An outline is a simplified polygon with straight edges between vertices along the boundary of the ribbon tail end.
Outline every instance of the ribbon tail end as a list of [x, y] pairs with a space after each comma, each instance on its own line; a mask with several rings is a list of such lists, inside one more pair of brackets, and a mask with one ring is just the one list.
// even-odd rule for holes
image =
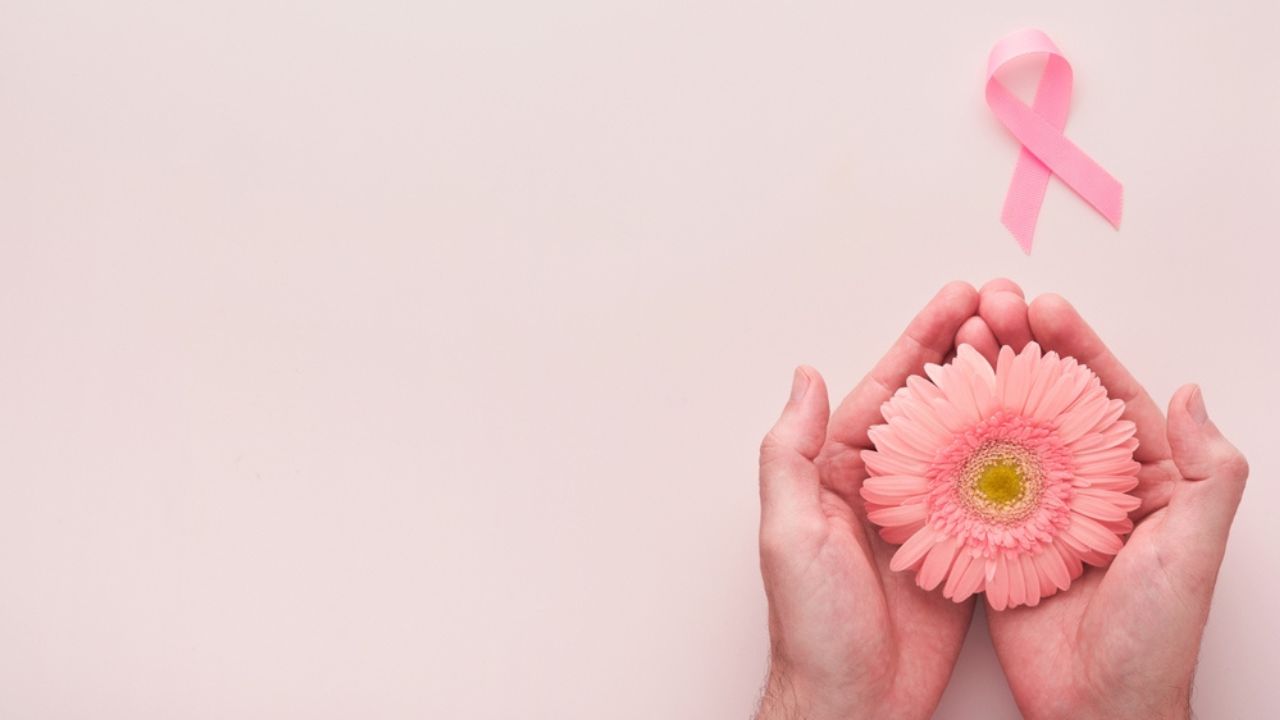
[[1031, 255], [1034, 235], [1034, 229], [1025, 227], [1020, 223], [1015, 224], [1006, 218], [1002, 222], [1012, 235], [1020, 247], [1027, 256]]
[[1113, 214], [1107, 218], [1115, 230], [1120, 230], [1122, 211], [1122, 205], [1118, 205]]
[[1123, 194], [1118, 191], [1115, 196], [1113, 201], [1109, 203], [1103, 214], [1114, 229], [1119, 230], [1121, 224], [1121, 220], [1123, 208]]
[[1112, 179], [1110, 183], [1111, 187], [1102, 192], [1089, 192], [1081, 194], [1115, 229], [1119, 230], [1123, 211], [1123, 186]]

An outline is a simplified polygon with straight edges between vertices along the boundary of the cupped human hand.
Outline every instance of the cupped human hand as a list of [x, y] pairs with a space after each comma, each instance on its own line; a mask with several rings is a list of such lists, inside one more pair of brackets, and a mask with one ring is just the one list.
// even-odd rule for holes
[[1026, 718], [1189, 718], [1191, 681], [1215, 582], [1230, 528], [1249, 470], [1244, 458], [1209, 419], [1200, 388], [1190, 384], [1175, 392], [1165, 415], [1068, 302], [1055, 295], [1041, 296], [1028, 306], [1017, 287], [1006, 281], [982, 291], [978, 316], [962, 325], [961, 337], [985, 353], [1007, 343], [1017, 350], [1032, 339], [1048, 350], [1072, 356], [1095, 371], [1111, 394], [1127, 403], [1124, 417], [1135, 422], [1140, 445], [1134, 456], [1141, 465], [1136, 493], [1144, 502], [1131, 516], [1137, 525], [1109, 568], [1089, 568], [1067, 591], [1041, 601], [1040, 606], [986, 612], [992, 641], [1018, 706]]
[[965, 282], [945, 286], [911, 323], [890, 351], [830, 416], [826, 386], [817, 371], [802, 367], [795, 372], [791, 396], [776, 424], [763, 441], [760, 454], [761, 525], [760, 538], [761, 568], [769, 604], [771, 663], [758, 720], [888, 718], [907, 720], [930, 717], [947, 683], [972, 616], [973, 601], [957, 605], [935, 593], [920, 592], [909, 574], [890, 572], [888, 563], [895, 549], [878, 536], [862, 512], [859, 489], [866, 475], [860, 453], [871, 446], [866, 430], [880, 421], [880, 407], [910, 375], [922, 373], [924, 364], [942, 362], [954, 349], [957, 333], [978, 311], [978, 292]]

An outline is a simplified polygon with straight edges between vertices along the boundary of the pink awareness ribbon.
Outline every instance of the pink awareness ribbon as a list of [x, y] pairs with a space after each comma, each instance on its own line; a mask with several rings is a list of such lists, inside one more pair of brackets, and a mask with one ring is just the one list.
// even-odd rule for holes
[[[985, 98], [993, 113], [1022, 145], [1004, 206], [1001, 218], [1025, 252], [1030, 254], [1036, 224], [1050, 176], [1055, 174], [1118, 229], [1122, 210], [1122, 184], [1063, 135], [1071, 98], [1073, 73], [1070, 65], [1052, 41], [1039, 29], [1023, 29], [1004, 37], [995, 44], [989, 56]], [[997, 72], [1011, 61], [1032, 54], [1047, 54], [1048, 58], [1031, 105], [1027, 106], [995, 78]]]

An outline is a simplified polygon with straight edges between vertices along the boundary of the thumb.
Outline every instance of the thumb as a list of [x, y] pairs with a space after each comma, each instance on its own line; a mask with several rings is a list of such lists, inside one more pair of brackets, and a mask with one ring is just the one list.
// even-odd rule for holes
[[780, 417], [764, 439], [760, 449], [760, 489], [762, 513], [762, 528], [771, 525], [787, 526], [798, 520], [820, 516], [819, 498], [820, 490], [819, 474], [813, 462], [824, 442], [829, 414], [829, 402], [824, 381], [816, 370], [802, 366], [795, 370], [790, 397]]
[[1183, 480], [1176, 484], [1170, 502], [1170, 525], [1189, 541], [1204, 543], [1205, 539], [1214, 540], [1218, 548], [1224, 546], [1230, 526], [1241, 498], [1249, 468], [1246, 459], [1223, 435], [1208, 415], [1200, 387], [1192, 384], [1181, 387], [1171, 399], [1168, 413], [1167, 432], [1173, 459]]

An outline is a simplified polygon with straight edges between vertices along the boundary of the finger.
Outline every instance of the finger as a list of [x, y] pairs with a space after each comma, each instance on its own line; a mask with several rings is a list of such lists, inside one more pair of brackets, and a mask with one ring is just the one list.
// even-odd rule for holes
[[1038, 296], [1031, 304], [1028, 311], [1029, 324], [1034, 337], [1047, 350], [1055, 351], [1064, 356], [1071, 356], [1097, 374], [1111, 397], [1124, 400], [1126, 407], [1122, 417], [1133, 421], [1137, 427], [1136, 435], [1140, 444], [1134, 457], [1141, 462], [1148, 463], [1166, 460], [1171, 456], [1162, 413], [1146, 391], [1109, 350], [1069, 302], [1054, 293]]
[[1015, 352], [1019, 352], [1033, 339], [1029, 322], [1027, 304], [1021, 295], [1003, 290], [994, 292], [982, 293], [978, 313], [994, 334], [998, 345], [1009, 345]]
[[1200, 388], [1195, 385], [1187, 385], [1179, 389], [1170, 402], [1168, 420], [1168, 436], [1173, 459], [1183, 479], [1175, 483], [1169, 506], [1169, 530], [1182, 532], [1202, 543], [1208, 538], [1224, 545], [1244, 488], [1248, 473], [1248, 464], [1243, 455], [1224, 436], [1208, 416]]
[[977, 311], [978, 293], [970, 284], [958, 281], [946, 285], [912, 321], [887, 354], [841, 403], [831, 419], [829, 438], [850, 448], [862, 449], [871, 447], [867, 432], [869, 426], [882, 422], [880, 407], [913, 374], [922, 374], [925, 363], [939, 363], [954, 345], [957, 331]]
[[999, 292], [1011, 292], [1019, 297], [1024, 297], [1024, 293], [1022, 289], [1018, 284], [1011, 280], [1006, 278], [996, 278], [983, 285], [979, 292], [980, 296], [984, 297], [989, 294], [993, 294]]
[[820, 484], [818, 472], [813, 460], [821, 448], [825, 437], [829, 406], [825, 384], [819, 373], [811, 368], [799, 367], [794, 374], [791, 395], [780, 417], [761, 443], [759, 464], [762, 526], [772, 523], [788, 524], [806, 518], [821, 517], [819, 502]]
[[1175, 483], [1180, 479], [1176, 466], [1171, 459], [1163, 462], [1143, 464], [1139, 470], [1137, 476], [1138, 486], [1128, 492], [1140, 499], [1142, 503], [1138, 509], [1130, 513], [1130, 519], [1136, 523], [1153, 513], [1166, 507], [1172, 495]]
[[985, 321], [981, 317], [973, 316], [964, 322], [957, 332], [955, 341], [956, 345], [968, 344], [972, 346], [995, 368], [999, 347], [996, 337]]

